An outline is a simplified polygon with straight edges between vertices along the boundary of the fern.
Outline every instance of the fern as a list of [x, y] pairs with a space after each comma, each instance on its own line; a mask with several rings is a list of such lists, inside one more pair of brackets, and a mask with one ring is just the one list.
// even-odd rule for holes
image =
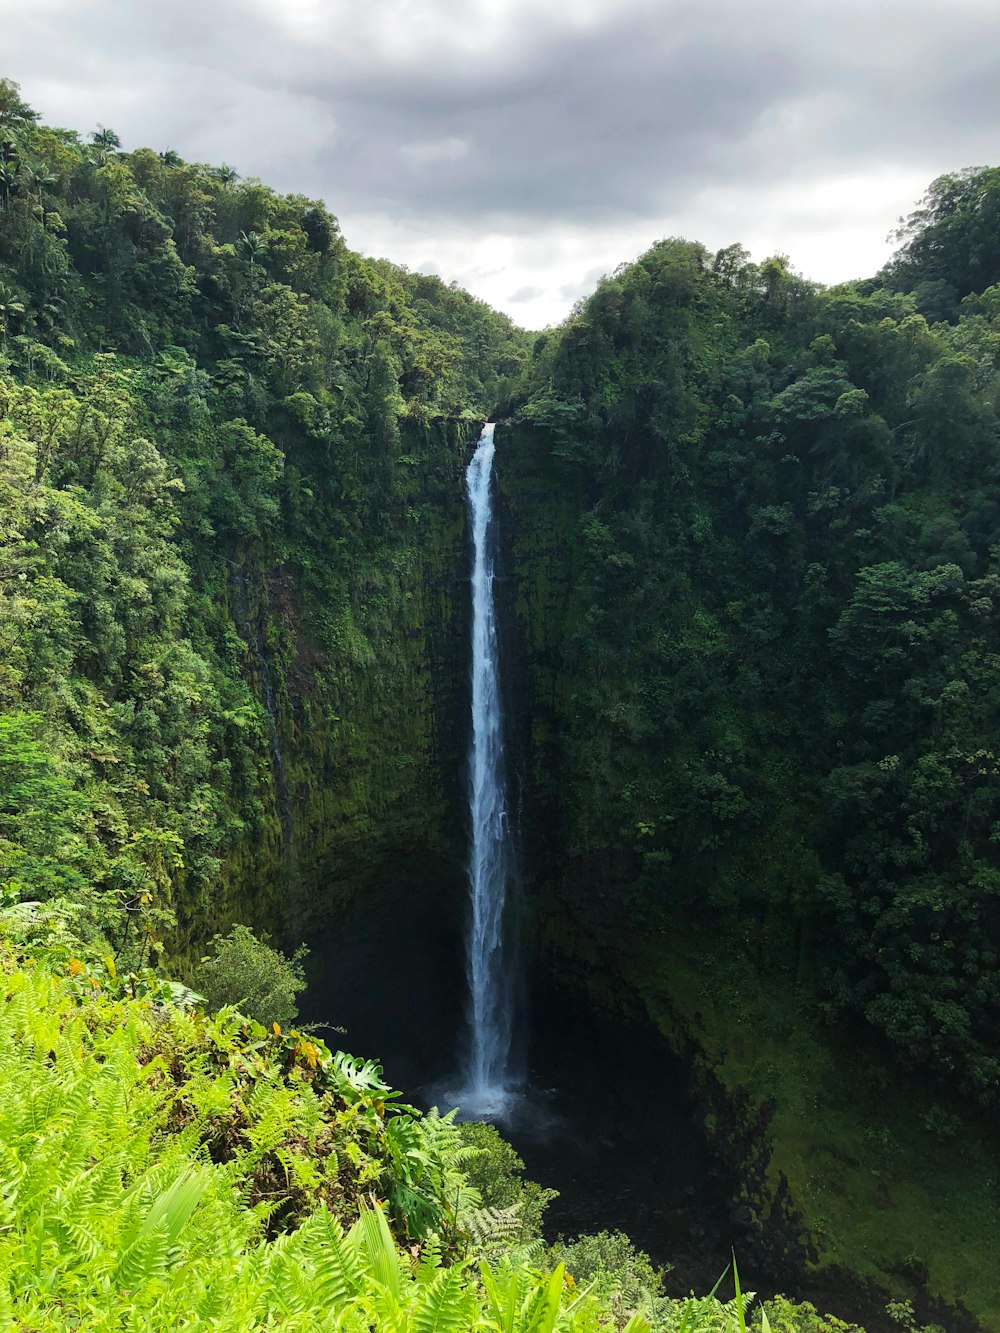
[[475, 1293], [469, 1286], [464, 1269], [458, 1266], [439, 1271], [430, 1284], [421, 1290], [410, 1311], [409, 1326], [413, 1333], [459, 1333], [471, 1327], [477, 1304]]
[[[451, 1118], [421, 1117], [406, 1107], [394, 1112], [377, 1063], [325, 1056], [321, 1072], [304, 1080], [289, 1071], [297, 1039], [266, 1033], [233, 1011], [211, 1019], [185, 1008], [144, 1009], [129, 997], [85, 989], [41, 964], [29, 972], [0, 963], [0, 1079], [0, 1325], [57, 1333], [72, 1326], [107, 1333], [169, 1333], [178, 1328], [209, 1328], [215, 1333], [456, 1333], [592, 1333], [616, 1317], [592, 1286], [571, 1287], [560, 1266], [547, 1273], [543, 1243], [523, 1244], [522, 1203], [486, 1207], [461, 1170], [470, 1155]], [[741, 1333], [740, 1308], [712, 1300], [671, 1306], [671, 1327]], [[264, 1222], [277, 1231], [287, 1195], [274, 1182], [275, 1166], [301, 1203], [289, 1229], [266, 1240]], [[489, 1259], [474, 1267], [459, 1255], [458, 1234]], [[366, 1181], [377, 1180], [392, 1209], [362, 1195]], [[648, 1323], [638, 1314], [626, 1326], [627, 1333], [648, 1333]], [[420, 1242], [401, 1252], [396, 1242], [419, 1232]]]
[[312, 1216], [294, 1236], [288, 1239], [288, 1250], [302, 1267], [311, 1264], [313, 1270], [312, 1289], [316, 1303], [334, 1308], [346, 1306], [360, 1291], [364, 1283], [365, 1269], [357, 1242], [346, 1235], [341, 1224], [324, 1209]]
[[523, 1238], [524, 1228], [521, 1201], [505, 1208], [484, 1207], [465, 1213], [462, 1220], [473, 1248], [489, 1253], [508, 1250]]
[[7, 1278], [4, 1273], [3, 1252], [0, 1248], [0, 1328], [11, 1329], [16, 1327], [14, 1316], [14, 1301]]
[[67, 1250], [74, 1251], [85, 1260], [93, 1263], [98, 1259], [102, 1251], [104, 1238], [97, 1229], [92, 1227], [72, 1214], [65, 1214], [53, 1220], [53, 1226], [62, 1237]]
[[165, 1222], [157, 1226], [141, 1227], [131, 1240], [127, 1240], [115, 1272], [115, 1280], [119, 1286], [130, 1289], [135, 1288], [166, 1272], [169, 1254], [169, 1244]]

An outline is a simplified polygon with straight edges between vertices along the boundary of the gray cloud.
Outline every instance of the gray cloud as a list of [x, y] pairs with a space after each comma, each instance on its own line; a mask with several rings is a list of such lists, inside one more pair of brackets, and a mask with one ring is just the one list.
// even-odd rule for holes
[[[172, 147], [189, 158], [227, 161], [278, 186], [325, 197], [356, 244], [394, 235], [449, 277], [491, 268], [469, 258], [477, 232], [492, 231], [512, 248], [500, 268], [507, 302], [523, 306], [540, 282], [528, 272], [579, 249], [580, 229], [602, 237], [655, 238], [681, 220], [711, 229], [723, 215], [751, 235], [779, 197], [793, 218], [792, 236], [826, 228], [819, 196], [824, 182], [850, 177], [861, 190], [890, 173], [907, 182], [995, 155], [1000, 127], [1000, 9], [990, 0], [866, 0], [763, 0], [752, 7], [736, 0], [585, 0], [569, 3], [516, 0], [388, 0], [362, 7], [353, 0], [171, 0], [148, 6], [125, 0], [0, 0], [8, 72], [49, 119], [86, 128], [100, 119], [129, 141]], [[555, 301], [579, 293], [580, 278], [557, 272], [548, 286]], [[866, 200], [845, 194], [836, 204], [849, 227], [866, 214]], [[597, 244], [581, 273], [604, 272], [604, 249]], [[450, 261], [464, 245], [462, 265]]]
[[597, 283], [606, 273], [607, 269], [599, 265], [590, 268], [577, 279], [571, 282], [563, 284], [558, 290], [559, 297], [568, 304], [574, 303], [593, 291]]

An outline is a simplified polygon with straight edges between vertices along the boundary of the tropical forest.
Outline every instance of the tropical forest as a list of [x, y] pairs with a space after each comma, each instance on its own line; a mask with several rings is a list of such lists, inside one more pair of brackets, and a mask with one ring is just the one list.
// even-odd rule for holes
[[388, 1333], [1000, 1333], [1000, 168], [958, 169], [933, 181], [897, 230], [893, 258], [872, 276], [831, 287], [803, 278], [790, 260], [668, 237], [598, 281], [561, 324], [530, 333], [456, 284], [350, 250], [328, 204], [159, 147], [126, 150], [114, 130], [50, 127], [13, 80], [0, 80], [0, 1328], [16, 1330], [334, 1330]]

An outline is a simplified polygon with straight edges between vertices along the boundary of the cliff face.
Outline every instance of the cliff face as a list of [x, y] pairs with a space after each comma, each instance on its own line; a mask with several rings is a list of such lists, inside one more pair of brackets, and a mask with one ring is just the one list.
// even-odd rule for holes
[[[463, 763], [467, 738], [467, 540], [463, 480], [467, 449], [476, 427], [435, 424], [408, 429], [402, 445], [408, 461], [405, 484], [351, 553], [349, 570], [336, 570], [337, 550], [321, 540], [307, 571], [289, 564], [264, 569], [250, 552], [242, 573], [231, 578], [230, 609], [245, 644], [256, 695], [269, 716], [270, 778], [265, 800], [267, 832], [262, 840], [255, 832], [235, 855], [237, 878], [254, 885], [263, 919], [271, 918], [285, 934], [300, 937], [364, 894], [388, 883], [412, 885], [415, 891], [460, 883], [465, 853]], [[254, 594], [249, 606], [237, 588], [236, 579], [246, 579]], [[312, 516], [313, 530], [323, 527], [323, 518]]]
[[566, 722], [573, 691], [564, 653], [579, 614], [577, 542], [582, 497], [575, 479], [562, 473], [554, 462], [544, 433], [519, 424], [499, 428], [496, 468], [502, 567], [506, 579], [501, 588], [506, 653], [505, 663], [515, 757], [522, 794], [522, 831], [529, 888], [537, 903], [564, 877], [571, 880], [577, 867], [569, 865], [572, 831], [579, 807], [572, 802], [573, 778], [567, 767]]
[[505, 317], [444, 282], [351, 253], [326, 206], [169, 153], [126, 152], [45, 127], [9, 81], [0, 80], [0, 123], [5, 175], [0, 222], [0, 762], [0, 893], [57, 904], [141, 956], [161, 945], [189, 953], [238, 916], [293, 939], [388, 878], [449, 882], [462, 858], [460, 778], [464, 738], [465, 627], [463, 465], [478, 423], [526, 357], [525, 336]]
[[[497, 470], [505, 567], [509, 673], [515, 745], [521, 783], [526, 872], [538, 919], [562, 922], [551, 938], [555, 947], [568, 921], [608, 930], [632, 892], [641, 871], [641, 858], [616, 821], [618, 756], [602, 707], [623, 685], [611, 664], [608, 673], [588, 653], [593, 567], [584, 536], [590, 497], [580, 471], [563, 466], [546, 431], [519, 423], [499, 430]], [[607, 904], [609, 916], [604, 921], [601, 904]]]

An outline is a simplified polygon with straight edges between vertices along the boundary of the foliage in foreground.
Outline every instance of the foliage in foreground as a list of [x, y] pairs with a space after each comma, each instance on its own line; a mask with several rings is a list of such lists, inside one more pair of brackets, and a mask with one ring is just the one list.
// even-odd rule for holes
[[[524, 1235], [499, 1247], [485, 1233], [486, 1202], [461, 1169], [462, 1161], [485, 1155], [479, 1174], [497, 1190], [509, 1192], [517, 1167], [494, 1132], [462, 1135], [449, 1117], [423, 1116], [398, 1102], [374, 1064], [336, 1053], [294, 1031], [269, 1030], [231, 1008], [209, 1017], [188, 1002], [190, 994], [148, 970], [123, 977], [82, 950], [60, 921], [0, 916], [0, 1322], [34, 1330], [283, 1329], [552, 1332], [557, 1331], [743, 1329], [745, 1309], [709, 1299], [664, 1301], [647, 1262], [618, 1237], [610, 1263], [599, 1238], [546, 1254], [537, 1236]], [[796, 1333], [823, 1333], [838, 1326], [795, 1315], [773, 1326]], [[513, 1191], [510, 1209], [525, 1201], [540, 1220], [538, 1193]], [[614, 1267], [653, 1279], [626, 1289]]]

